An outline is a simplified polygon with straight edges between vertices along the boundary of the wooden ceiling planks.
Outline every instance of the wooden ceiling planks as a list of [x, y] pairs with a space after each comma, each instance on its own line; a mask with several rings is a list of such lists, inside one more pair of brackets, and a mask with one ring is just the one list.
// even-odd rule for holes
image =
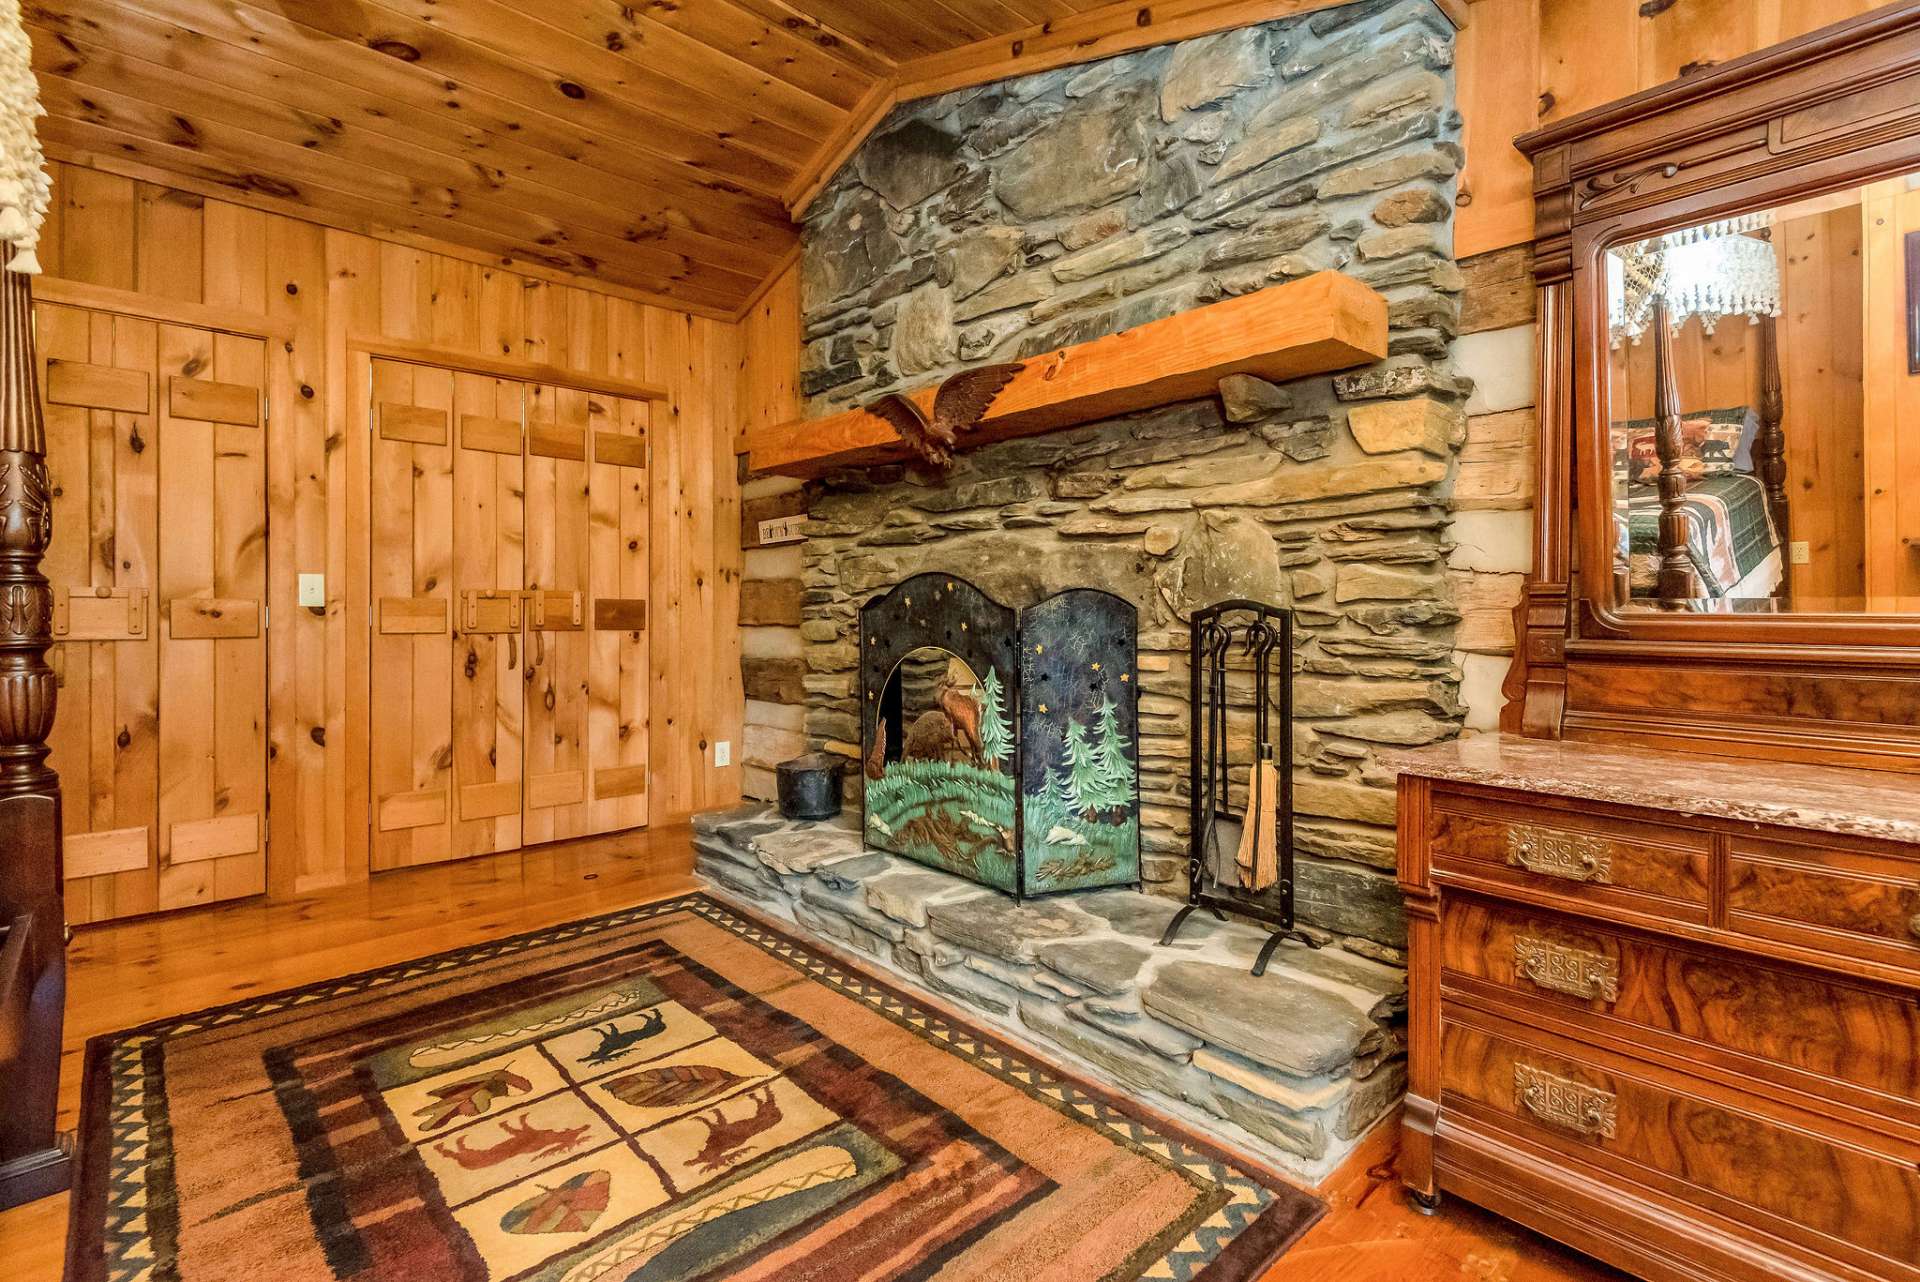
[[608, 290], [697, 313], [737, 318], [793, 257], [798, 233], [792, 221], [860, 140], [902, 99], [1326, 6], [1336, 0], [1162, 0], [1151, 9], [1099, 0], [693, 0], [642, 6], [603, 0], [42, 0], [25, 9], [49, 116], [42, 131], [50, 152], [65, 160], [363, 233], [450, 244], [485, 260], [591, 276]]

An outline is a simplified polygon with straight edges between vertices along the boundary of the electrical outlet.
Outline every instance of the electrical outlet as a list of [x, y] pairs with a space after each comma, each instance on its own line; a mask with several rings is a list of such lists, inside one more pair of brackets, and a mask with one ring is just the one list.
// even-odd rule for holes
[[298, 577], [298, 602], [301, 607], [322, 608], [326, 605], [325, 578], [323, 574], [302, 573]]
[[808, 518], [803, 514], [761, 520], [758, 527], [760, 545], [768, 546], [800, 541], [805, 538], [804, 527]]
[[731, 762], [731, 742], [725, 740], [715, 741], [713, 750], [715, 767], [728, 767]]
[[1810, 543], [1806, 541], [1791, 541], [1790, 546], [1790, 562], [1795, 565], [1807, 565], [1811, 563]]

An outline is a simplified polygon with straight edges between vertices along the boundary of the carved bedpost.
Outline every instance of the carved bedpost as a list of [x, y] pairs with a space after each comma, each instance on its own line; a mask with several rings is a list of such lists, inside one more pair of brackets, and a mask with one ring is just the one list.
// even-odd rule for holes
[[58, 778], [46, 763], [57, 685], [45, 654], [51, 641], [51, 591], [40, 567], [52, 530], [45, 433], [38, 395], [29, 276], [0, 269], [0, 931], [0, 1111], [0, 1210], [67, 1188], [71, 1154], [55, 1128], [65, 993], [65, 935]]
[[1760, 355], [1761, 359], [1759, 409], [1760, 422], [1753, 449], [1755, 467], [1765, 490], [1767, 507], [1779, 541], [1782, 561], [1780, 581], [1772, 594], [1783, 609], [1791, 600], [1791, 528], [1784, 421], [1784, 400], [1778, 349], [1777, 322], [1771, 315], [1759, 318]]
[[1681, 414], [1672, 354], [1672, 337], [1666, 300], [1662, 295], [1654, 300], [1651, 327], [1654, 339], [1655, 387], [1655, 446], [1662, 469], [1657, 483], [1661, 506], [1658, 530], [1660, 559], [1657, 590], [1662, 603], [1685, 602], [1705, 595], [1704, 587], [1688, 552], [1688, 527], [1684, 504], [1690, 483], [1678, 465], [1684, 453]]

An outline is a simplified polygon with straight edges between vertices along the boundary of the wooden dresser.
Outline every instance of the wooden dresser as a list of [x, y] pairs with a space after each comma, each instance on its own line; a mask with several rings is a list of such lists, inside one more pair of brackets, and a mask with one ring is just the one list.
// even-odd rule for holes
[[1910, 776], [1492, 735], [1391, 756], [1399, 781], [1399, 870], [1410, 920], [1411, 1076], [1401, 1174], [1420, 1201], [1451, 1191], [1646, 1279], [1920, 1282], [1920, 781]]

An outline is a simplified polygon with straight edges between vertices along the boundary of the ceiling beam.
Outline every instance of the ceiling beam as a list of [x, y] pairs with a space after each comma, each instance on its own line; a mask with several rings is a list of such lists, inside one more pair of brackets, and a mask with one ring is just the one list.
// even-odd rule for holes
[[[798, 220], [856, 150], [898, 104], [957, 90], [1098, 60], [1149, 47], [1338, 6], [1349, 0], [1163, 0], [1150, 6], [1129, 0], [1032, 27], [1009, 36], [978, 42], [908, 61], [870, 91], [847, 124], [830, 136], [804, 166], [783, 195], [790, 213]], [[1432, 0], [1457, 28], [1465, 26], [1469, 0]]]

